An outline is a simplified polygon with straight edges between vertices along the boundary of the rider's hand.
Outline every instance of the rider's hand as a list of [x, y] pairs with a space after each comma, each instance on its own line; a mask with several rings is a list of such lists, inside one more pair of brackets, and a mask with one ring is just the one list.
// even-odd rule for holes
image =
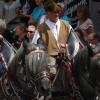
[[67, 45], [62, 43], [60, 45], [60, 53], [66, 53], [66, 51]]

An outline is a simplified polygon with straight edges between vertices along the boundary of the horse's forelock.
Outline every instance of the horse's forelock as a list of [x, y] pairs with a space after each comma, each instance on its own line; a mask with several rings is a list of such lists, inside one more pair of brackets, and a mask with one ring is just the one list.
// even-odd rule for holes
[[46, 70], [46, 69], [48, 65], [48, 56], [47, 52], [43, 51], [45, 52], [33, 52], [29, 53], [26, 57], [27, 66], [30, 72], [34, 74], [38, 73], [44, 70]]

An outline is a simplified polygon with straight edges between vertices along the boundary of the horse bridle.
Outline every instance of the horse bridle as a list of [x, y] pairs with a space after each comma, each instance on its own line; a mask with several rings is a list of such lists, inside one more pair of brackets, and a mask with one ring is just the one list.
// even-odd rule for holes
[[[29, 75], [31, 77], [30, 82], [35, 88], [35, 89], [37, 93], [36, 98], [35, 96], [36, 100], [40, 99], [39, 98], [39, 92], [37, 88], [37, 84], [36, 86], [37, 81], [38, 81], [46, 77], [47, 78], [50, 80], [50, 75], [48, 71], [46, 70], [43, 71], [39, 73], [32, 75], [34, 74], [29, 74], [28, 69], [27, 71], [27, 67], [26, 66], [26, 71], [28, 74], [27, 75], [27, 79]], [[34, 49], [29, 49], [27, 53], [29, 54], [30, 53], [35, 53], [46, 52], [46, 49], [41, 49], [38, 47]], [[50, 96], [46, 97], [48, 98]], [[33, 76], [33, 77], [32, 78], [32, 76]], [[46, 99], [46, 100], [47, 100], [47, 99]]]
[[44, 49], [40, 49], [39, 47], [35, 47], [37, 48], [28, 49], [27, 54], [31, 53], [34, 52], [32, 53], [38, 52], [36, 53], [41, 52], [46, 52], [48, 50]]
[[42, 71], [42, 72], [35, 75], [33, 75], [32, 80], [35, 82], [39, 80], [40, 79], [44, 78], [45, 77], [50, 78], [50, 76], [48, 72], [46, 71]]
[[[33, 76], [32, 79], [33, 80], [36, 82], [37, 81], [40, 79], [44, 78], [45, 77], [50, 78], [49, 71], [48, 73], [45, 69], [45, 71], [40, 72], [42, 73], [38, 73], [35, 75], [31, 75]], [[38, 47], [34, 49], [31, 49], [27, 52], [30, 53], [34, 53], [45, 52], [47, 50], [43, 49], [39, 49]]]

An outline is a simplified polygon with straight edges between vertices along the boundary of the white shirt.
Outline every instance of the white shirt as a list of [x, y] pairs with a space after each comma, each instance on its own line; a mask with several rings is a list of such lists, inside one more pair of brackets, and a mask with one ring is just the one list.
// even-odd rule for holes
[[39, 32], [36, 30], [32, 40], [32, 43], [37, 44], [37, 41], [40, 37]]
[[[72, 57], [76, 56], [77, 53], [79, 49], [79, 41], [77, 39], [71, 26], [69, 24], [69, 34], [71, 34], [68, 40], [69, 41], [65, 41], [69, 44], [66, 45], [69, 45], [69, 48], [66, 50], [70, 51], [68, 50], [72, 49], [72, 45], [73, 46], [73, 50], [71, 54], [69, 54], [69, 59], [74, 58]], [[60, 22], [59, 18], [58, 21], [56, 23], [52, 22], [48, 19], [45, 23], [46, 23], [52, 32], [57, 42], [57, 45], [60, 49], [60, 43], [59, 45], [58, 39], [60, 31]], [[56, 26], [57, 24], [57, 28], [56, 30]], [[75, 43], [74, 44], [74, 42], [75, 42]]]
[[[67, 42], [68, 43], [67, 46], [68, 44], [70, 48], [68, 48], [69, 51], [71, 47], [72, 48], [73, 46], [74, 50], [72, 51], [71, 49], [72, 53], [73, 54], [69, 54], [69, 59], [70, 59], [75, 56], [76, 56], [77, 53], [79, 49], [79, 42], [73, 31], [72, 27], [69, 25], [69, 34], [71, 34]], [[58, 37], [60, 32], [60, 21], [59, 19], [56, 23], [52, 22], [51, 22], [48, 18], [45, 22], [52, 32], [57, 42], [57, 45], [60, 49], [60, 45], [58, 41]], [[39, 39], [40, 35], [39, 37], [39, 33], [37, 30], [36, 35], [36, 37], [35, 39], [35, 37], [34, 35], [33, 42], [31, 43], [35, 43], [34, 39], [35, 40], [36, 39], [36, 41], [38, 40], [36, 38], [37, 38], [38, 37]], [[56, 26], [57, 24], [57, 28], [56, 30]], [[75, 42], [75, 43], [74, 44], [74, 42]]]
[[55, 23], [51, 21], [49, 19], [45, 21], [45, 22], [52, 32], [57, 42], [57, 46], [59, 47], [58, 36], [59, 38], [60, 28], [60, 20], [58, 19], [59, 20]]

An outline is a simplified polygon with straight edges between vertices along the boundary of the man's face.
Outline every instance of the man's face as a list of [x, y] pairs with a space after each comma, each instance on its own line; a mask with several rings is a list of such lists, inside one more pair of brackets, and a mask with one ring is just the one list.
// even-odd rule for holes
[[84, 16], [82, 12], [78, 11], [77, 12], [77, 17], [78, 19], [82, 19]]
[[29, 27], [27, 31], [29, 32], [27, 32], [27, 36], [29, 39], [33, 39], [33, 38], [35, 31], [33, 28]]
[[57, 22], [57, 21], [59, 18], [59, 12], [48, 12], [48, 17], [51, 21], [56, 22]]

